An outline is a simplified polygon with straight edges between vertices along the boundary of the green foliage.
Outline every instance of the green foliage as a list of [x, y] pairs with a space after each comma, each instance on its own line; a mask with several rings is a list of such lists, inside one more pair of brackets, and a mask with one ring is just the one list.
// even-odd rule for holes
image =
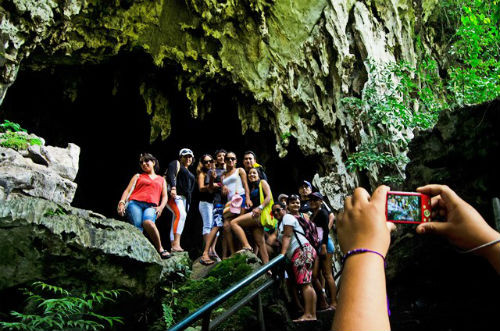
[[4, 120], [4, 123], [0, 124], [0, 146], [7, 148], [11, 148], [17, 150], [23, 150], [27, 149], [31, 145], [42, 145], [42, 141], [37, 138], [29, 138], [27, 134], [27, 130], [23, 129], [20, 124]]
[[455, 35], [455, 41], [449, 50], [453, 60], [453, 64], [448, 71], [449, 79], [447, 87], [452, 94], [454, 102], [459, 106], [482, 103], [500, 97], [500, 31], [499, 27], [500, 1], [496, 0], [455, 0], [456, 5], [460, 12], [460, 25]]
[[42, 145], [42, 141], [37, 138], [30, 138], [23, 132], [14, 132], [8, 131], [0, 136], [0, 146], [7, 148], [11, 148], [17, 150], [23, 150], [27, 149], [31, 145]]
[[[448, 106], [445, 101], [440, 98], [443, 88], [437, 73], [437, 63], [430, 59], [426, 59], [414, 67], [405, 62], [386, 64], [378, 64], [371, 60], [366, 61], [370, 79], [365, 86], [362, 98], [349, 97], [342, 100], [343, 105], [351, 115], [357, 119], [362, 131], [361, 140], [356, 152], [348, 156], [347, 164], [348, 171], [356, 171], [369, 170], [376, 176], [376, 168], [382, 167], [388, 175], [383, 179], [398, 182], [404, 178], [403, 170], [408, 161], [405, 153], [413, 131], [432, 127], [436, 122], [440, 111]], [[394, 172], [400, 175], [393, 176]]]
[[53, 210], [48, 210], [44, 215], [45, 217], [56, 216], [61, 216], [66, 215], [68, 214], [66, 210], [64, 208], [60, 207], [57, 208]]
[[111, 328], [117, 323], [123, 324], [122, 317], [111, 317], [102, 315], [95, 312], [97, 308], [107, 302], [113, 302], [122, 291], [118, 290], [109, 290], [79, 294], [74, 294], [62, 288], [41, 282], [36, 282], [32, 284], [33, 291], [24, 289], [24, 294], [28, 296], [24, 314], [12, 310], [11, 315], [17, 321], [13, 322], [0, 321], [0, 327], [7, 330], [95, 330], [104, 329], [107, 324]]
[[27, 132], [25, 129], [21, 128], [21, 126], [17, 123], [11, 122], [7, 120], [4, 120], [4, 123], [0, 124], [0, 132]]
[[[236, 282], [240, 280], [252, 272], [251, 266], [247, 264], [245, 255], [235, 255], [234, 257], [220, 262], [212, 269], [207, 277], [199, 280], [194, 280], [190, 279], [181, 285], [177, 286], [164, 287], [165, 296], [162, 303], [163, 317], [162, 325], [156, 327], [160, 329], [168, 328], [176, 323], [189, 314], [197, 310], [204, 303], [220, 294]], [[212, 316], [222, 313], [229, 307], [249, 293], [250, 289], [248, 288], [239, 293], [213, 312]], [[242, 319], [254, 312], [249, 308], [245, 308], [234, 315], [228, 320], [227, 325], [235, 324], [236, 320]]]

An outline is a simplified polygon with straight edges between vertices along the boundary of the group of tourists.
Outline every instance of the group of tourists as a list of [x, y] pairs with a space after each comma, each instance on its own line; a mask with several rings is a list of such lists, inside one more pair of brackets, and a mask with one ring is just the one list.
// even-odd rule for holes
[[178, 159], [170, 162], [163, 176], [159, 175], [159, 162], [152, 154], [141, 154], [139, 161], [142, 173], [134, 175], [124, 191], [118, 204], [118, 213], [122, 216], [126, 215], [131, 223], [141, 230], [145, 230], [162, 259], [168, 259], [172, 255], [163, 245], [155, 222], [166, 206], [172, 214], [170, 234], [171, 252], [182, 252], [181, 237], [195, 186], [199, 189], [199, 210], [203, 223], [202, 234], [204, 242], [204, 249], [199, 261], [202, 265], [212, 265], [220, 259], [216, 249], [219, 235], [222, 241], [222, 260], [237, 252], [249, 251], [259, 255], [264, 264], [269, 262], [269, 255], [283, 254], [287, 257], [289, 284], [297, 308], [302, 314], [299, 320], [316, 319], [316, 301], [319, 309], [333, 309], [336, 305], [336, 287], [332, 272], [333, 242], [329, 235], [335, 217], [319, 192], [312, 192], [312, 184], [305, 180], [298, 184], [298, 194], [280, 194], [276, 203], [263, 167], [257, 163], [256, 154], [251, 151], [243, 152], [243, 167], [238, 167], [236, 153], [219, 149], [212, 155], [208, 154], [201, 155], [194, 174], [188, 168], [193, 164], [194, 154], [190, 149], [184, 148], [179, 151]]
[[[329, 233], [335, 219], [319, 192], [312, 192], [312, 185], [306, 180], [299, 183], [298, 194], [280, 194], [275, 202], [264, 169], [257, 163], [255, 154], [250, 151], [243, 153], [243, 168], [237, 167], [236, 153], [218, 149], [212, 158], [208, 153], [202, 156], [196, 168], [196, 175], [189, 170], [194, 158], [193, 152], [186, 147], [179, 151], [179, 158], [170, 163], [164, 176], [159, 175], [159, 161], [150, 154], [142, 154], [139, 159], [142, 172], [133, 176], [123, 193], [117, 208], [120, 215], [127, 215], [130, 222], [140, 230], [144, 230], [162, 258], [167, 260], [172, 254], [163, 246], [155, 222], [166, 206], [173, 214], [170, 235], [172, 253], [182, 251], [181, 237], [194, 188], [197, 184], [200, 194], [199, 210], [203, 220], [203, 237], [205, 244], [200, 263], [210, 265], [219, 259], [216, 249], [217, 238], [222, 232], [222, 255], [224, 259], [237, 251], [252, 251], [260, 256], [263, 263], [267, 263], [271, 254], [282, 254], [286, 256], [289, 289], [301, 315], [296, 321], [315, 320], [317, 306], [321, 309], [337, 309], [332, 328], [336, 330], [369, 329], [390, 330], [384, 271], [385, 257], [389, 248], [391, 224], [386, 221], [385, 208], [388, 187], [380, 186], [371, 197], [365, 189], [358, 188], [345, 200], [344, 209], [336, 221], [340, 248], [345, 253], [342, 263], [342, 290], [338, 296], [332, 272], [332, 257], [334, 246]], [[418, 234], [434, 233], [442, 235], [466, 253], [473, 252], [487, 259], [500, 274], [500, 234], [488, 225], [479, 213], [448, 187], [440, 185], [427, 185], [416, 190], [432, 197], [433, 215], [445, 216], [445, 222], [425, 222], [416, 228]]]

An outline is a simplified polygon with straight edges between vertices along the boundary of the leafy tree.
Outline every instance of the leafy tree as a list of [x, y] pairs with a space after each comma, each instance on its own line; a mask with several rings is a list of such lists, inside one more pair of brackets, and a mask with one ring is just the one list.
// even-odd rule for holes
[[455, 41], [449, 50], [453, 60], [453, 64], [448, 71], [449, 76], [448, 87], [456, 104], [459, 106], [476, 104], [488, 101], [500, 96], [500, 32], [499, 28], [500, 0], [464, 0], [456, 2], [461, 10], [460, 20], [461, 24], [454, 35]]

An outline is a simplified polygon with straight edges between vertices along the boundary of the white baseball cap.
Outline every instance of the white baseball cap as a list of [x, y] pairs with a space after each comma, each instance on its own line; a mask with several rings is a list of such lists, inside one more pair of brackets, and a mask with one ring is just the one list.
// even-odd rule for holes
[[194, 155], [192, 151], [188, 148], [182, 148], [179, 153], [179, 156], [192, 155], [190, 156], [194, 157]]

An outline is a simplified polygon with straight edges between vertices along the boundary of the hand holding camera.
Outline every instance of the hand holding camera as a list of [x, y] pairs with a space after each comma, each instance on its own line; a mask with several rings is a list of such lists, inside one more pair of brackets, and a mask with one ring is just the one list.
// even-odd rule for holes
[[386, 198], [387, 193], [390, 189], [386, 186], [379, 186], [370, 198], [369, 192], [362, 188], [356, 188], [352, 197], [347, 197], [344, 204], [345, 208], [343, 213], [340, 214], [337, 220], [337, 228], [340, 247], [344, 253], [354, 249], [364, 248], [376, 251], [384, 255], [386, 254], [390, 243], [390, 231], [386, 224], [386, 219], [384, 214]]
[[448, 186], [442, 185], [428, 185], [423, 187], [418, 188], [417, 191], [431, 196], [431, 204], [433, 213], [433, 217], [439, 215], [445, 218], [445, 222], [433, 222], [422, 224], [417, 227], [417, 233], [421, 234], [428, 233], [433, 233], [444, 236], [454, 245], [462, 249], [467, 250], [495, 240], [500, 238], [500, 234], [490, 227], [479, 213], [470, 205], [462, 199], [452, 190]]

